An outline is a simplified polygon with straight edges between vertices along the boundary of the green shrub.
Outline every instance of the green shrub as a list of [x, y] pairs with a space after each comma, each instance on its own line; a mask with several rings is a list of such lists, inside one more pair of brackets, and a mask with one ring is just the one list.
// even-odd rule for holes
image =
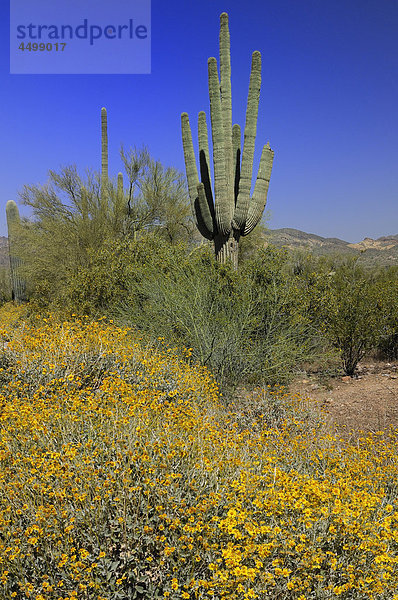
[[398, 359], [398, 308], [397, 304], [398, 292], [398, 273], [390, 269], [389, 277], [382, 281], [378, 282], [377, 291], [378, 301], [383, 315], [381, 321], [382, 326], [377, 348], [381, 355], [388, 360], [394, 360]]
[[381, 333], [383, 325], [383, 311], [379, 301], [376, 286], [371, 277], [366, 271], [358, 265], [355, 258], [346, 262], [330, 273], [319, 285], [322, 290], [321, 310], [324, 330], [331, 343], [340, 351], [343, 367], [346, 374], [352, 376], [355, 372], [358, 362], [376, 345]]
[[[21, 194], [21, 200], [32, 209], [32, 219], [23, 221], [20, 249], [23, 262], [23, 273], [28, 284], [29, 297], [43, 307], [74, 302], [86, 311], [105, 310], [120, 292], [118, 278], [124, 279], [124, 272], [129, 263], [125, 250], [129, 242], [150, 232], [175, 244], [180, 239], [191, 240], [193, 226], [184, 178], [181, 173], [150, 158], [149, 153], [145, 150], [122, 151], [122, 159], [129, 178], [129, 188], [124, 190], [121, 173], [113, 182], [106, 177], [106, 191], [102, 192], [100, 175], [94, 172], [81, 177], [74, 166], [64, 167], [57, 173], [50, 170], [48, 183], [44, 186], [26, 185]], [[111, 272], [106, 274], [108, 260]]]
[[297, 284], [282, 271], [287, 258], [285, 252], [270, 248], [261, 251], [238, 273], [229, 265], [221, 265], [215, 261], [211, 250], [207, 246], [194, 250], [190, 255], [185, 246], [162, 247], [159, 254], [153, 252], [132, 271], [132, 276], [129, 301], [120, 305], [115, 315], [124, 322], [131, 323], [155, 337], [162, 336], [170, 344], [192, 348], [193, 358], [211, 369], [219, 382], [227, 387], [250, 382], [282, 383], [289, 381], [301, 362], [310, 358], [315, 353], [316, 341], [311, 323], [300, 315], [297, 303]]

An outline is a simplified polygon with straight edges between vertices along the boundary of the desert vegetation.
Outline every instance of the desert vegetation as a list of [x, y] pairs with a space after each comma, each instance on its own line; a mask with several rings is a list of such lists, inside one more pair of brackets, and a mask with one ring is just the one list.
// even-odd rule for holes
[[[40, 210], [49, 197], [34, 189], [29, 197], [37, 201], [35, 217], [19, 229], [21, 269], [30, 302], [3, 304], [0, 314], [2, 342], [0, 381], [0, 518], [1, 596], [7, 598], [46, 600], [61, 599], [193, 598], [392, 599], [397, 588], [397, 432], [360, 436], [354, 445], [342, 441], [326, 428], [322, 411], [314, 409], [304, 397], [290, 395], [283, 386], [314, 361], [319, 369], [353, 372], [365, 352], [378, 351], [396, 359], [397, 345], [396, 299], [397, 275], [394, 269], [366, 271], [351, 259], [317, 259], [255, 244], [242, 257], [239, 269], [217, 262], [212, 248], [192, 238], [171, 240], [160, 220], [152, 227], [138, 227], [127, 235], [128, 213], [117, 234], [105, 218], [101, 237], [84, 227], [77, 207]], [[238, 393], [241, 386], [258, 391], [243, 398]]]
[[277, 386], [266, 386], [254, 404], [227, 404], [212, 373], [192, 360], [192, 349], [175, 352], [160, 335], [157, 350], [131, 328], [121, 327], [106, 319], [45, 317], [8, 304], [1, 309], [2, 339], [0, 442], [1, 472], [0, 521], [1, 590], [4, 598], [66, 599], [77, 598], [284, 598], [299, 600], [315, 598], [396, 598], [397, 578], [396, 431], [389, 436], [369, 435], [349, 446], [322, 428], [322, 415], [314, 413], [303, 398], [290, 396]]
[[218, 97], [215, 59], [209, 62], [216, 177], [214, 199], [210, 187], [207, 131], [203, 113], [199, 114], [201, 184], [193, 166], [194, 159], [187, 114], [182, 117], [188, 181], [177, 170], [154, 159], [147, 148], [120, 148], [124, 172], [113, 178], [108, 173], [108, 111], [101, 110], [101, 171], [82, 174], [72, 165], [50, 173], [46, 185], [25, 185], [20, 200], [31, 209], [32, 217], [20, 219], [15, 202], [8, 202], [10, 268], [0, 273], [0, 598], [23, 600], [227, 599], [314, 600], [398, 600], [397, 430], [359, 435], [354, 445], [339, 438], [325, 422], [325, 415], [307, 399], [288, 392], [288, 384], [307, 369], [355, 376], [359, 362], [370, 353], [398, 359], [398, 271], [395, 267], [366, 268], [351, 256], [318, 257], [265, 244], [261, 222], [274, 154], [266, 144], [253, 197], [249, 198], [258, 98], [260, 57], [254, 52], [248, 105], [245, 168], [240, 162], [239, 129], [227, 120], [223, 129], [218, 120], [223, 111], [230, 115], [228, 27], [226, 15], [221, 15], [222, 47], [221, 87], [227, 86], [226, 98]]

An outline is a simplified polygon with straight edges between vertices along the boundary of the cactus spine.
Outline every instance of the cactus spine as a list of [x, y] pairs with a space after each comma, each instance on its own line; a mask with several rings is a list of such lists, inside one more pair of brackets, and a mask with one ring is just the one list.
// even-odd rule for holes
[[238, 263], [238, 246], [240, 237], [249, 234], [261, 219], [265, 207], [274, 154], [268, 143], [263, 148], [253, 196], [250, 197], [259, 100], [261, 81], [261, 54], [257, 51], [253, 52], [246, 115], [243, 150], [241, 158], [241, 134], [239, 124], [232, 125], [231, 71], [230, 60], [230, 41], [227, 12], [220, 15], [220, 79], [219, 79], [216, 59], [212, 56], [208, 61], [208, 75], [213, 151], [214, 179], [214, 198], [211, 183], [207, 126], [205, 113], [201, 111], [198, 117], [198, 129], [200, 180], [198, 174], [188, 114], [183, 112], [181, 116], [183, 145], [188, 186], [193, 215], [198, 229], [206, 239], [213, 240], [217, 260], [222, 263], [231, 260], [236, 270]]
[[20, 224], [20, 219], [18, 207], [14, 201], [11, 200], [6, 203], [6, 210], [8, 233], [8, 242], [12, 291], [12, 298], [18, 305], [25, 300], [25, 281], [20, 277], [19, 271], [21, 264], [21, 260], [18, 254], [16, 246], [18, 233], [18, 229]]

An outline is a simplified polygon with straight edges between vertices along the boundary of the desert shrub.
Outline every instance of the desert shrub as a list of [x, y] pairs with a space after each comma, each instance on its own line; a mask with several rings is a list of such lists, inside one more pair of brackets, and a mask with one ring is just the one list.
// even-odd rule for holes
[[250, 343], [255, 342], [259, 347], [259, 353], [262, 357], [261, 371], [274, 382], [283, 383], [288, 382], [304, 362], [319, 359], [323, 352], [323, 339], [319, 332], [308, 304], [308, 290], [299, 277], [291, 274], [289, 270], [290, 254], [284, 250], [269, 246], [259, 252], [253, 260], [247, 263], [243, 272], [246, 286], [251, 289], [253, 299], [255, 317], [253, 322]]
[[131, 284], [131, 296], [128, 303], [121, 305], [114, 315], [123, 322], [133, 324], [155, 336], [162, 336], [168, 343], [192, 348], [193, 358], [210, 369], [223, 386], [231, 387], [247, 382], [283, 383], [289, 380], [301, 361], [313, 355], [316, 346], [312, 325], [298, 314], [297, 291], [294, 283], [283, 271], [286, 253], [270, 248], [258, 252], [255, 259], [248, 260], [241, 272], [235, 272], [230, 265], [221, 265], [216, 262], [211, 249], [205, 246], [188, 253], [185, 246], [171, 248], [164, 247], [158, 256], [154, 253], [139, 267], [135, 268]]
[[235, 368], [237, 377], [243, 376], [249, 361], [244, 355], [245, 334], [249, 327], [253, 309], [249, 301], [249, 291], [240, 285], [239, 277], [230, 267], [217, 265], [211, 250], [207, 248], [196, 250], [188, 257], [185, 248], [176, 249], [164, 248], [160, 255], [152, 257], [143, 265], [140, 278], [136, 270], [129, 303], [121, 308], [124, 319], [151, 333], [153, 337], [162, 336], [169, 343], [192, 348], [194, 358], [204, 365], [209, 366], [220, 379], [226, 378]]
[[104, 240], [100, 248], [91, 248], [87, 250], [87, 263], [79, 268], [74, 268], [67, 271], [67, 277], [64, 285], [52, 303], [53, 307], [60, 309], [62, 307], [70, 312], [77, 312], [81, 314], [104, 315], [111, 306], [123, 299], [127, 294], [129, 273], [132, 266], [130, 254], [130, 244], [128, 240]]
[[[398, 519], [396, 491], [397, 469], [397, 434], [363, 437], [353, 447], [310, 427], [299, 418], [302, 400], [279, 391], [265, 391], [257, 410], [243, 425], [219, 403], [217, 385], [206, 369], [188, 365], [187, 358], [167, 349], [161, 352], [143, 347], [134, 331], [87, 319], [65, 321], [37, 318], [35, 326], [23, 323], [15, 329], [9, 324], [16, 321], [7, 308], [0, 311], [2, 334], [9, 341], [5, 352], [15, 366], [14, 376], [1, 384], [0, 443], [0, 595], [4, 598], [51, 600], [83, 599], [226, 598], [237, 600], [264, 597], [291, 600], [342, 598], [346, 600], [396, 600], [398, 583], [396, 526]], [[271, 395], [286, 418], [272, 429], [267, 422], [266, 408]]]
[[381, 309], [382, 315], [380, 326], [380, 332], [377, 349], [382, 356], [388, 360], [394, 360], [398, 359], [398, 308], [397, 304], [398, 292], [398, 274], [395, 269], [391, 269], [388, 274], [383, 276], [375, 285], [378, 302]]
[[[42, 186], [25, 185], [20, 198], [32, 210], [32, 219], [24, 221], [19, 242], [19, 249], [23, 262], [23, 273], [28, 284], [28, 296], [43, 307], [68, 301], [82, 302], [89, 311], [104, 310], [114, 296], [119, 294], [117, 275], [124, 281], [124, 271], [128, 266], [125, 250], [127, 244], [143, 234], [150, 232], [166, 239], [171, 245], [181, 238], [190, 241], [193, 228], [185, 182], [182, 174], [151, 159], [147, 150], [122, 151], [122, 158], [129, 180], [128, 189], [120, 190], [116, 181], [109, 181], [105, 195], [101, 194], [99, 173], [89, 173], [84, 176], [79, 175], [75, 166], [63, 167], [59, 173], [50, 170], [48, 183]], [[106, 261], [110, 264], [110, 273], [106, 273]], [[121, 260], [124, 255], [126, 261], [124, 265]]]
[[318, 279], [318, 288], [320, 296], [320, 312], [323, 322], [323, 328], [331, 343], [339, 350], [344, 370], [347, 375], [353, 375], [358, 363], [368, 351], [375, 347], [380, 336], [383, 326], [383, 310], [377, 294], [377, 287], [369, 274], [362, 267], [358, 266], [356, 259], [352, 259], [341, 265], [322, 279]]

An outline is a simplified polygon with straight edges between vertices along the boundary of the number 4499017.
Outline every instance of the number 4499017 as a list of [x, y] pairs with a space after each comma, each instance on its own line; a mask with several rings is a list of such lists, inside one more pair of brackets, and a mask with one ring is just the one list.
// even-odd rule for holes
[[19, 45], [18, 49], [24, 51], [64, 51], [65, 47], [66, 47], [66, 43], [57, 43], [59, 42], [53, 43], [32, 43], [30, 42], [26, 44], [23, 42]]

